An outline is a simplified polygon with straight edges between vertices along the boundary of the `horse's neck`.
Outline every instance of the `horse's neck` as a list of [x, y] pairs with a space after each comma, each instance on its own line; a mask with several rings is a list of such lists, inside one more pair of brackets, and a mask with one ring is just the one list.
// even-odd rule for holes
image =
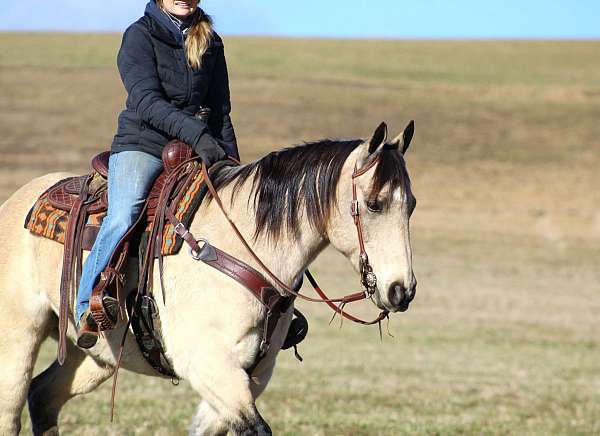
[[[245, 239], [264, 264], [285, 283], [291, 284], [297, 276], [305, 270], [308, 266], [328, 244], [327, 240], [309, 225], [304, 219], [298, 240], [284, 230], [275, 242], [261, 234], [255, 241], [253, 237], [255, 229], [255, 212], [252, 199], [254, 195], [251, 191], [252, 180], [248, 180], [241, 188], [232, 199], [232, 190], [229, 186], [223, 189], [219, 193], [228, 215], [238, 228]], [[200, 238], [204, 234], [209, 235], [209, 242], [219, 248], [262, 271], [237, 236], [215, 201], [211, 201], [201, 213], [197, 214], [197, 218], [192, 226], [192, 232]]]

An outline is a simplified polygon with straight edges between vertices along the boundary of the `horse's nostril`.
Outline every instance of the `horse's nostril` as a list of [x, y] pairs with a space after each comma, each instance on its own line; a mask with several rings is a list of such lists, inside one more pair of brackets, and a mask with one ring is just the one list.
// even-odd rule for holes
[[410, 302], [411, 301], [414, 299], [414, 298], [416, 294], [417, 283], [415, 279], [412, 285], [409, 289], [406, 290], [406, 295]]
[[389, 300], [390, 304], [394, 307], [399, 307], [402, 302], [405, 298], [406, 291], [403, 285], [399, 282], [394, 282], [389, 288]]

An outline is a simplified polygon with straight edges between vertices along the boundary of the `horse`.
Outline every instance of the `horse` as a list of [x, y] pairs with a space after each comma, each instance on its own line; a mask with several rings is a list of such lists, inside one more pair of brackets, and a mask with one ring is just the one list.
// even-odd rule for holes
[[[329, 244], [336, 248], [358, 270], [361, 264], [361, 252], [349, 205], [361, 212], [363, 245], [378, 281], [372, 300], [378, 308], [391, 312], [405, 311], [416, 294], [416, 280], [413, 273], [409, 220], [416, 205], [404, 158], [413, 134], [413, 122], [400, 135], [388, 142], [386, 123], [382, 123], [368, 140], [325, 140], [293, 146], [270, 154], [250, 164], [222, 169], [213, 180], [229, 216], [256, 254], [283, 283], [290, 285]], [[68, 329], [68, 358], [62, 366], [56, 361], [32, 380], [32, 373], [40, 346], [47, 337], [57, 337], [62, 245], [30, 234], [22, 225], [30, 207], [45, 189], [71, 174], [57, 172], [37, 178], [19, 189], [0, 208], [0, 245], [5, 253], [0, 259], [0, 373], [0, 435], [19, 434], [21, 412], [27, 400], [35, 435], [58, 435], [58, 416], [66, 401], [93, 390], [114, 374], [126, 322], [121, 323], [89, 350], [80, 349], [75, 345], [76, 333], [72, 313]], [[167, 356], [180, 379], [187, 380], [202, 399], [190, 427], [191, 435], [270, 435], [272, 430], [256, 408], [256, 400], [268, 385], [293, 315], [293, 305], [281, 317], [271, 339], [269, 351], [256, 367], [253, 363], [259, 353], [265, 309], [248, 291], [229, 277], [196, 260], [183, 249], [179, 254], [164, 259], [164, 292], [157, 282], [154, 287]], [[257, 262], [235, 236], [215, 202], [206, 198], [189, 227], [189, 231], [261, 271]], [[143, 358], [132, 334], [126, 336], [120, 367], [140, 374], [160, 376]], [[137, 264], [130, 262], [126, 283], [136, 284]], [[358, 177], [353, 177], [360, 168], [368, 169]]]

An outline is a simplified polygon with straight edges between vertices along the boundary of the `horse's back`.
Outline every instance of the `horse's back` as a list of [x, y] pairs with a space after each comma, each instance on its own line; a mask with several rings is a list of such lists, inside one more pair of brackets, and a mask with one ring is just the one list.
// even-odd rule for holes
[[[2, 250], [0, 257], [0, 300], [5, 302], [12, 299], [19, 300], [18, 296], [28, 294], [32, 291], [39, 295], [42, 290], [39, 286], [40, 281], [56, 276], [56, 270], [60, 268], [62, 245], [31, 234], [24, 226], [25, 219], [31, 208], [42, 193], [57, 182], [72, 175], [68, 173], [51, 173], [35, 179], [23, 186], [10, 196], [0, 207], [0, 246]], [[48, 273], [51, 277], [40, 277]], [[46, 264], [51, 268], [46, 271]], [[30, 294], [26, 299], [33, 298]]]
[[44, 191], [62, 179], [72, 176], [74, 175], [70, 173], [59, 172], [52, 173], [36, 178], [24, 185], [11, 195], [5, 202], [0, 205], [0, 239], [8, 233], [5, 229], [20, 220], [20, 226], [22, 227], [27, 214], [35, 202]]

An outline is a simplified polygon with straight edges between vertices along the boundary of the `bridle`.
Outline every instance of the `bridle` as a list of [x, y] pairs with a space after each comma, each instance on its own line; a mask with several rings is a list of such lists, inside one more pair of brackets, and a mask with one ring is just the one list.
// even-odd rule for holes
[[[356, 163], [352, 176], [352, 201], [350, 210], [356, 228], [360, 250], [359, 261], [360, 281], [365, 290], [339, 298], [329, 298], [322, 290], [308, 269], [305, 273], [308, 279], [320, 298], [312, 298], [301, 294], [282, 282], [262, 261], [250, 246], [226, 211], [220, 198], [210, 178], [206, 165], [202, 164], [201, 170], [206, 184], [211, 194], [236, 235], [251, 256], [277, 286], [285, 293], [309, 302], [324, 302], [338, 314], [344, 318], [363, 325], [370, 325], [379, 324], [389, 316], [389, 311], [383, 310], [374, 321], [366, 321], [356, 317], [344, 311], [344, 306], [349, 303], [372, 298], [376, 291], [377, 285], [377, 278], [369, 262], [369, 258], [365, 249], [363, 229], [357, 192], [356, 179], [369, 171], [377, 162], [376, 158], [360, 169]], [[200, 247], [190, 233], [186, 239], [191, 248], [191, 252], [199, 252]]]
[[[356, 228], [360, 250], [359, 261], [360, 281], [364, 290], [335, 299], [329, 298], [322, 290], [308, 269], [304, 273], [320, 298], [312, 298], [301, 294], [284, 283], [266, 266], [250, 246], [228, 214], [212, 182], [206, 165], [201, 163], [201, 173], [210, 193], [233, 230], [250, 255], [285, 296], [297, 297], [306, 301], [325, 303], [337, 314], [346, 319], [362, 325], [378, 325], [380, 336], [382, 336], [381, 322], [385, 319], [389, 319], [389, 311], [383, 310], [375, 320], [365, 321], [350, 314], [344, 310], [346, 304], [367, 299], [372, 299], [377, 289], [377, 277], [371, 265], [365, 248], [363, 230], [357, 193], [356, 179], [370, 170], [377, 163], [377, 159], [373, 159], [370, 163], [359, 169], [356, 163], [352, 175], [352, 200], [350, 210]], [[174, 230], [189, 246], [190, 255], [196, 260], [200, 260], [203, 247], [209, 246], [208, 241], [196, 238], [182, 222], [178, 219], [170, 208], [166, 208], [164, 212], [166, 219], [174, 226]], [[271, 318], [272, 308], [268, 307], [265, 323], [265, 336], [260, 346], [263, 357], [269, 347], [262, 349], [276, 325], [280, 316]], [[129, 329], [129, 323], [121, 342], [117, 362], [117, 368], [113, 382], [111, 401], [111, 423], [113, 419], [114, 402], [116, 391], [118, 369], [121, 363], [126, 336]], [[197, 156], [184, 160], [173, 173], [177, 175], [178, 169], [182, 169], [191, 162], [199, 160]], [[159, 264], [161, 272], [161, 283], [164, 297], [164, 284], [162, 280], [162, 259], [159, 255]], [[229, 259], [238, 266], [244, 264], [233, 257]], [[270, 300], [281, 302], [285, 298]], [[257, 365], [262, 356], [254, 363]], [[262, 276], [257, 281], [265, 280]], [[220, 252], [226, 257], [226, 252]], [[261, 299], [262, 304], [266, 303]]]
[[353, 198], [351, 206], [351, 212], [357, 232], [360, 251], [359, 255], [361, 283], [364, 287], [367, 294], [371, 297], [374, 295], [377, 287], [377, 277], [370, 265], [368, 255], [365, 248], [362, 224], [360, 214], [360, 207], [357, 196], [357, 192], [356, 179], [367, 172], [373, 167], [377, 161], [376, 159], [359, 171], [356, 163], [354, 169], [352, 176], [352, 188]]
[[[377, 278], [369, 262], [369, 258], [365, 249], [363, 229], [357, 192], [356, 179], [370, 170], [377, 162], [376, 158], [360, 169], [356, 164], [352, 175], [352, 200], [350, 210], [356, 228], [360, 250], [359, 261], [360, 280], [363, 290], [340, 298], [329, 298], [320, 287], [308, 269], [304, 272], [319, 298], [314, 298], [303, 295], [286, 284], [269, 269], [251, 247], [236, 225], [231, 219], [224, 207], [221, 199], [210, 178], [208, 170], [205, 164], [201, 163], [201, 173], [212, 197], [215, 201], [234, 232], [242, 244], [253, 259], [282, 293], [310, 302], [326, 303], [334, 312], [344, 318], [359, 324], [366, 325], [378, 324], [381, 332], [381, 321], [389, 317], [389, 311], [383, 310], [375, 320], [366, 321], [352, 315], [345, 311], [344, 307], [350, 303], [373, 298], [377, 288]], [[195, 258], [202, 249], [200, 243], [204, 243], [204, 240], [195, 238], [193, 234], [175, 218], [172, 213], [168, 213], [168, 218], [175, 227], [175, 231], [188, 245], [190, 249], [190, 255]], [[195, 157], [187, 161], [199, 159]]]

